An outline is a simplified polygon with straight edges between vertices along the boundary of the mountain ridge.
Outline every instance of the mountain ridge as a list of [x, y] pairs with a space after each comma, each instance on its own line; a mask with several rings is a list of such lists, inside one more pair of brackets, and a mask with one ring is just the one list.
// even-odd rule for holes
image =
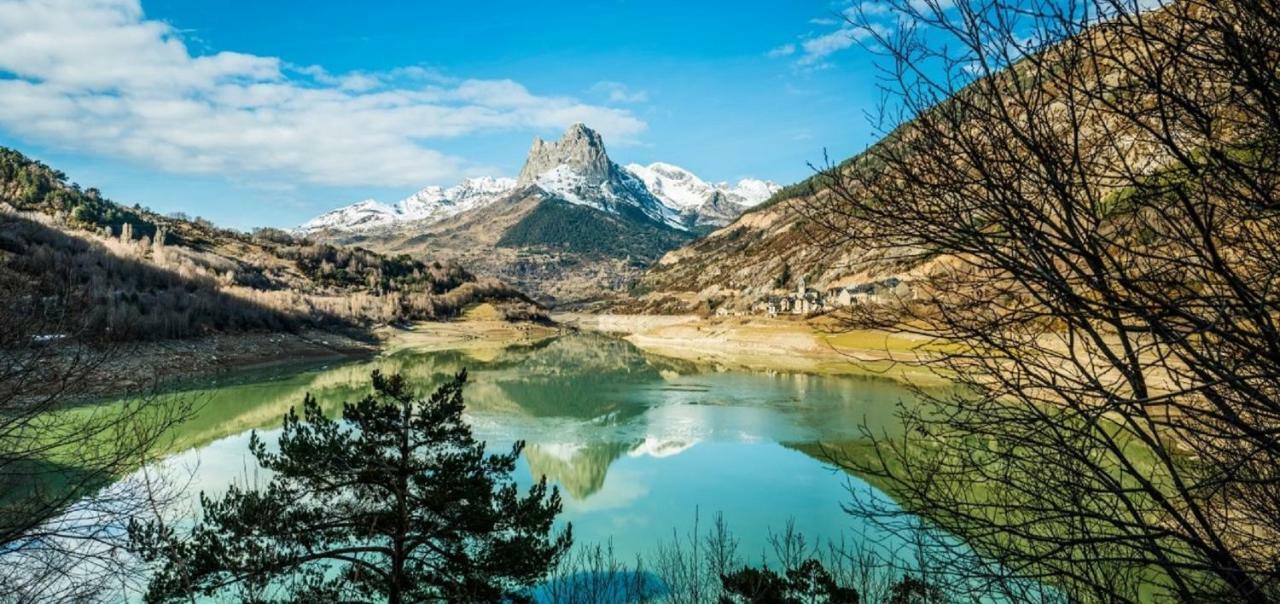
[[324, 213], [300, 225], [296, 230], [303, 234], [328, 229], [357, 230], [419, 220], [441, 220], [458, 213], [482, 206], [515, 188], [516, 182], [509, 178], [485, 176], [465, 179], [452, 187], [446, 188], [436, 185], [427, 186], [393, 205], [383, 203], [373, 199], [368, 199]]
[[782, 188], [771, 181], [749, 178], [744, 178], [732, 185], [727, 182], [708, 183], [684, 168], [666, 162], [654, 162], [648, 165], [628, 164], [625, 169], [641, 179], [652, 193], [671, 207], [678, 210], [686, 224], [693, 227], [719, 227], [727, 225], [747, 210], [764, 202]]
[[[504, 280], [550, 304], [586, 302], [616, 295], [626, 290], [642, 270], [666, 252], [693, 239], [700, 232], [687, 215], [650, 192], [641, 178], [609, 159], [602, 135], [581, 124], [574, 124], [557, 141], [532, 140], [526, 162], [508, 192], [491, 196], [465, 210], [406, 220], [378, 218], [351, 228], [327, 228], [311, 231], [311, 236], [334, 242], [365, 246], [385, 253], [446, 259], [466, 266], [480, 275]], [[723, 211], [724, 198], [714, 198], [709, 206]]]
[[680, 230], [701, 229], [724, 226], [748, 209], [762, 203], [782, 188], [771, 181], [746, 177], [733, 184], [726, 182], [709, 183], [684, 168], [665, 162], [619, 165], [609, 159], [601, 135], [580, 123], [571, 126], [559, 141], [547, 141], [535, 136], [526, 160], [517, 178], [485, 176], [465, 179], [453, 187], [428, 186], [393, 205], [368, 199], [326, 212], [300, 225], [295, 231], [306, 234], [328, 230], [358, 232], [403, 225], [407, 228], [425, 226], [489, 204], [524, 187], [537, 187], [570, 203], [592, 206], [605, 211], [615, 211], [618, 203], [635, 205], [649, 218]]

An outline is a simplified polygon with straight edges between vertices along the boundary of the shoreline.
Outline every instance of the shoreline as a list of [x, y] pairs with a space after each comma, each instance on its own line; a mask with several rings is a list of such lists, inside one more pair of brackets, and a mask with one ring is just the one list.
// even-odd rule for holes
[[563, 327], [526, 323], [510, 323], [499, 320], [461, 320], [441, 322], [417, 322], [405, 327], [384, 326], [373, 330], [370, 338], [358, 338], [343, 333], [314, 329], [293, 333], [285, 332], [224, 334], [179, 340], [125, 343], [110, 353], [118, 358], [109, 362], [105, 372], [113, 377], [92, 398], [115, 396], [180, 388], [187, 383], [254, 371], [369, 359], [407, 348], [426, 350], [467, 350], [475, 353], [496, 352], [508, 346], [531, 344], [566, 333]]
[[722, 368], [832, 375], [878, 376], [919, 385], [943, 385], [948, 381], [930, 370], [906, 363], [918, 359], [923, 340], [886, 332], [866, 330], [828, 332], [808, 321], [800, 319], [753, 317], [704, 317], [693, 315], [647, 315], [564, 313], [552, 315], [557, 322], [621, 337], [644, 351], [661, 356], [714, 365]]
[[223, 334], [188, 339], [120, 344], [120, 359], [109, 363], [108, 370], [115, 376], [102, 395], [106, 396], [169, 389], [188, 381], [207, 379], [229, 374], [297, 365], [354, 360], [376, 356], [381, 349], [380, 342], [362, 340], [343, 333], [314, 329], [294, 333], [286, 332]]
[[567, 333], [565, 326], [523, 322], [508, 322], [500, 320], [463, 320], [458, 321], [414, 323], [408, 327], [382, 327], [375, 331], [379, 341], [378, 353], [389, 353], [409, 348], [423, 351], [462, 350], [476, 352], [487, 350], [497, 351], [510, 346], [529, 345]]
[[930, 371], [902, 362], [915, 359], [920, 341], [889, 333], [869, 331], [827, 332], [803, 319], [748, 317], [704, 317], [693, 315], [645, 315], [570, 312], [553, 314], [554, 325], [506, 321], [484, 317], [378, 327], [367, 340], [332, 331], [308, 330], [296, 333], [248, 333], [122, 345], [121, 359], [110, 364], [114, 377], [104, 396], [171, 388], [183, 383], [256, 370], [366, 359], [410, 348], [424, 351], [461, 350], [482, 356], [493, 355], [510, 346], [531, 345], [578, 330], [592, 331], [624, 339], [649, 354], [716, 367], [720, 369], [824, 375], [877, 376], [918, 385], [946, 384], [946, 380]]

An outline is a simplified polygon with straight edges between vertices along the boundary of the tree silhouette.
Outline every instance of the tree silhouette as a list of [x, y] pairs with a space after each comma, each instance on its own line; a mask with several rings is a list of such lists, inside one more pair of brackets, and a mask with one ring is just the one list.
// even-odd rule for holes
[[780, 574], [768, 568], [757, 568], [746, 566], [737, 571], [721, 576], [725, 593], [720, 600], [721, 604], [758, 603], [797, 604], [806, 603], [821, 604], [860, 604], [859, 593], [854, 588], [840, 585], [817, 559], [808, 559], [795, 568]]
[[552, 535], [554, 519], [561, 509], [559, 494], [541, 481], [522, 495], [509, 477], [524, 443], [518, 441], [507, 454], [488, 455], [462, 418], [465, 370], [425, 399], [415, 399], [399, 375], [386, 376], [373, 372], [374, 395], [344, 406], [341, 421], [325, 417], [312, 397], [305, 398], [300, 417], [295, 408], [286, 414], [278, 452], [271, 452], [255, 432], [249, 447], [262, 467], [275, 474], [264, 490], [231, 489], [218, 501], [201, 494], [203, 517], [186, 536], [159, 522], [131, 525], [131, 537], [144, 559], [159, 564], [146, 598], [156, 602], [239, 589], [243, 599], [261, 600], [281, 594], [298, 601], [449, 601], [492, 602], [524, 599], [521, 590], [539, 581], [572, 544], [569, 528]]
[[87, 405], [83, 403], [116, 394], [119, 383], [114, 360], [128, 357], [133, 349], [125, 343], [101, 343], [94, 327], [92, 297], [70, 278], [70, 270], [49, 270], [38, 283], [10, 270], [14, 256], [6, 256], [6, 235], [15, 221], [0, 211], [0, 601], [81, 602], [95, 600], [135, 578], [126, 556], [120, 555], [127, 543], [118, 530], [129, 518], [147, 514], [174, 494], [168, 480], [150, 471], [137, 471], [170, 442], [170, 430], [190, 417], [191, 402], [177, 396], [163, 396], [142, 385], [130, 397], [110, 405]]
[[909, 334], [922, 344], [913, 362], [937, 370], [959, 386], [950, 393], [924, 393], [925, 404], [902, 411], [906, 429], [899, 435], [876, 434], [874, 445], [840, 461], [894, 494], [894, 506], [852, 501], [851, 512], [892, 525], [905, 511], [924, 513], [937, 526], [965, 539], [956, 562], [970, 565], [969, 547], [997, 563], [955, 569], [976, 581], [996, 584], [1010, 575], [1050, 582], [1074, 601], [1280, 602], [1280, 252], [1280, 6], [1276, 2], [1183, 0], [1149, 10], [1134, 0], [944, 2], [940, 0], [889, 0], [896, 31], [884, 34], [868, 11], [855, 20], [885, 57], [885, 123], [904, 123], [860, 158], [821, 173], [828, 192], [798, 206], [826, 244], [836, 249], [857, 245], [917, 268], [910, 297], [895, 304], [854, 306], [847, 325]]

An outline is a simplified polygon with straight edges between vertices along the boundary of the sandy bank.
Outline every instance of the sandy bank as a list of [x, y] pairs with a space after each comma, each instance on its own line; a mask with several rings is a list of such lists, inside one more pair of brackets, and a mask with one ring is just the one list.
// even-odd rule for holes
[[409, 348], [425, 351], [452, 350], [466, 350], [474, 356], [483, 355], [483, 351], [491, 351], [495, 354], [502, 349], [515, 345], [531, 344], [565, 333], [566, 329], [555, 325], [546, 325], [534, 323], [512, 323], [500, 320], [463, 320], [447, 322], [419, 322], [405, 328], [380, 328], [376, 333], [383, 342], [382, 351], [387, 352]]
[[752, 317], [720, 317], [583, 314], [555, 315], [557, 321], [583, 329], [619, 335], [649, 353], [697, 362], [747, 370], [857, 375], [875, 374], [916, 383], [939, 383], [945, 381], [928, 371], [902, 363], [917, 358], [922, 341], [901, 335], [875, 331], [833, 332], [801, 319]]

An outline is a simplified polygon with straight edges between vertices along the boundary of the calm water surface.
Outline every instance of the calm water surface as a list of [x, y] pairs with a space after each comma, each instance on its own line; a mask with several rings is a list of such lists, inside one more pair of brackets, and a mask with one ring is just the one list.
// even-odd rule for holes
[[720, 371], [645, 354], [625, 341], [596, 335], [570, 335], [537, 345], [477, 353], [401, 351], [367, 362], [274, 375], [243, 376], [183, 392], [201, 403], [200, 412], [175, 435], [174, 453], [164, 464], [192, 480], [191, 492], [221, 493], [228, 484], [263, 481], [247, 448], [251, 429], [271, 440], [279, 433], [280, 417], [310, 391], [330, 413], [368, 392], [370, 371], [399, 372], [424, 393], [465, 367], [471, 376], [464, 393], [468, 418], [478, 437], [497, 450], [521, 439], [528, 443], [517, 471], [518, 481], [528, 483], [543, 475], [560, 487], [565, 501], [564, 520], [573, 524], [577, 543], [611, 542], [623, 559], [651, 551], [676, 532], [684, 536], [698, 517], [704, 526], [719, 512], [741, 540], [742, 551], [754, 560], [767, 549], [768, 531], [781, 529], [790, 519], [809, 537], [846, 537], [883, 545], [888, 538], [841, 512], [851, 497], [886, 497], [860, 480], [833, 468], [822, 453], [823, 445], [845, 445], [860, 440], [862, 426], [893, 431], [895, 405], [912, 403], [909, 390], [884, 379]]

